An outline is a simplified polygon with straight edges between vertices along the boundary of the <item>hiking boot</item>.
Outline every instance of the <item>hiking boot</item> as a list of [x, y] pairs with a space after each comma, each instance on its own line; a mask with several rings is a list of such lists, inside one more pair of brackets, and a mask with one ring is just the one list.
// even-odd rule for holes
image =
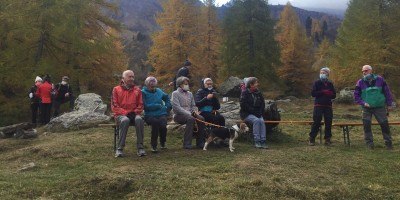
[[309, 141], [309, 146], [315, 146], [315, 138], [311, 138], [310, 136]]
[[393, 146], [391, 141], [389, 142], [385, 142], [386, 149], [389, 150], [393, 150]]
[[167, 149], [166, 145], [165, 144], [161, 144], [160, 149]]
[[123, 157], [123, 150], [121, 149], [117, 149], [119, 150], [116, 150], [115, 156], [116, 158], [119, 157]]
[[192, 149], [192, 145], [184, 145], [183, 148], [186, 149]]
[[141, 157], [148, 155], [146, 154], [144, 149], [139, 149], [137, 154], [140, 158]]
[[332, 144], [331, 139], [329, 138], [325, 138], [325, 143], [324, 144], [328, 146]]
[[367, 149], [370, 150], [374, 150], [374, 144], [372, 143], [368, 144], [367, 145]]
[[156, 147], [152, 147], [151, 150], [152, 153], [157, 153], [158, 151]]
[[256, 141], [255, 143], [255, 147], [258, 148], [262, 148], [262, 145], [260, 141]]
[[268, 149], [268, 147], [266, 143], [266, 141], [261, 141], [261, 148], [264, 149]]

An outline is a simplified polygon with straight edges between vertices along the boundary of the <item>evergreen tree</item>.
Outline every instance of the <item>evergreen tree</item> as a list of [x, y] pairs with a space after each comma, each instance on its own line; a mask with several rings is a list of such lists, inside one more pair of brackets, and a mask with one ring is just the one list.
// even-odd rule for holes
[[288, 88], [287, 92], [292, 95], [303, 95], [309, 92], [309, 88], [311, 84], [311, 65], [310, 67], [311, 59], [311, 41], [307, 38], [305, 30], [301, 25], [298, 17], [290, 3], [288, 3], [281, 14], [277, 27], [277, 33], [276, 37], [281, 47], [281, 61], [282, 65], [278, 68], [278, 73], [281, 79], [283, 79]]
[[267, 83], [263, 85], [269, 85], [268, 83], [276, 83], [277, 77], [274, 70], [274, 66], [279, 62], [279, 49], [277, 43], [274, 39], [273, 26], [274, 28], [274, 22], [271, 18], [267, 2], [263, 0], [231, 0], [231, 6], [227, 12], [223, 24], [223, 47], [222, 52], [223, 64], [223, 68], [221, 71], [221, 77], [226, 78], [230, 76], [237, 76], [242, 77], [255, 76], [262, 82]]
[[312, 19], [309, 15], [306, 20], [306, 24], [305, 25], [307, 36], [309, 37], [311, 36], [312, 24]]
[[195, 0], [170, 0], [163, 3], [163, 11], [156, 16], [156, 20], [161, 29], [161, 31], [154, 34], [152, 38], [154, 43], [150, 50], [149, 56], [149, 60], [153, 67], [154, 73], [158, 80], [165, 85], [172, 80], [175, 75], [177, 70], [181, 67], [185, 60], [188, 59], [192, 62], [191, 74], [196, 72], [201, 67], [198, 63], [201, 58], [197, 56], [199, 48], [200, 37], [198, 24], [199, 22], [200, 10]]
[[349, 86], [354, 84], [361, 75], [361, 67], [366, 64], [373, 66], [375, 73], [388, 75], [387, 70], [397, 71], [400, 64], [400, 47], [399, 49], [400, 42], [399, 38], [400, 30], [399, 28], [400, 24], [399, 18], [400, 6], [398, 1], [388, 0], [352, 0], [349, 4], [343, 23], [339, 30], [334, 53], [337, 58], [335, 68], [343, 76], [337, 77], [337, 82], [342, 86]]

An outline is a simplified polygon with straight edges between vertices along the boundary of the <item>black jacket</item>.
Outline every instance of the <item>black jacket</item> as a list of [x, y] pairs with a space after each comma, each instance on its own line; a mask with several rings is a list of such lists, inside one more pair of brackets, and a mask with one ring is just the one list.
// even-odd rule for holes
[[200, 109], [198, 110], [202, 110], [203, 107], [207, 106], [211, 106], [213, 110], [219, 110], [220, 108], [220, 104], [218, 98], [214, 96], [212, 99], [208, 99], [206, 98], [208, 94], [210, 94], [217, 91], [214, 90], [216, 89], [208, 90], [208, 88], [202, 88], [198, 90], [195, 96], [195, 100], [196, 106]]
[[71, 86], [68, 84], [64, 85], [60, 83], [58, 83], [55, 87], [56, 91], [57, 89], [57, 94], [55, 100], [63, 100], [65, 97], [65, 95], [68, 91], [70, 97], [71, 96], [73, 95]]
[[263, 116], [263, 114], [265, 110], [265, 103], [264, 98], [261, 92], [257, 91], [256, 92], [252, 92], [248, 89], [247, 89], [241, 93], [240, 100], [240, 116], [243, 121], [247, 116], [251, 114], [259, 118], [259, 117]]
[[182, 76], [186, 77], [190, 79], [192, 77], [189, 74], [189, 69], [185, 66], [181, 67], [177, 72], [176, 77], [175, 75], [173, 82], [174, 86], [174, 90], [178, 89], [177, 88], [176, 83], [176, 79]]
[[41, 99], [35, 95], [37, 88], [36, 84], [35, 86], [34, 84], [31, 88], [29, 93], [27, 94], [32, 93], [33, 95], [33, 96], [31, 99], [30, 97], [31, 103], [40, 103], [41, 101]]
[[[314, 97], [315, 97], [314, 104], [314, 105], [319, 106], [332, 106], [332, 99], [335, 99], [336, 97], [336, 91], [334, 87], [332, 82], [328, 80], [324, 82], [319, 79], [314, 82], [313, 87], [311, 92], [311, 96]], [[328, 90], [332, 92], [332, 95], [330, 96], [325, 95], [323, 92], [323, 90]]]

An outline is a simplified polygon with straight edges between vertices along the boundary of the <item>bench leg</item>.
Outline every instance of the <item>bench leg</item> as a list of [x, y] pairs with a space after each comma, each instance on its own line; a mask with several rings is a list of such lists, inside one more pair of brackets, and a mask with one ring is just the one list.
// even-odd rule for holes
[[347, 126], [342, 126], [343, 136], [345, 146], [346, 144], [350, 146], [350, 142], [349, 131], [349, 127]]

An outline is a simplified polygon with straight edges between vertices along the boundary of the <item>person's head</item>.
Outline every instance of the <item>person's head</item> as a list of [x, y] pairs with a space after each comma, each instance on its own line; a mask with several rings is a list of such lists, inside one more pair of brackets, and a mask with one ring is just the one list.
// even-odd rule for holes
[[156, 78], [152, 76], [150, 76], [145, 79], [145, 84], [148, 89], [152, 91], [154, 91], [156, 88], [158, 82]]
[[366, 79], [370, 79], [372, 76], [372, 67], [369, 65], [364, 65], [362, 68], [362, 73], [364, 78]]
[[322, 81], [326, 81], [328, 78], [330, 73], [330, 69], [326, 67], [325, 67], [321, 69], [320, 72], [320, 78]]
[[122, 75], [122, 81], [124, 82], [126, 86], [130, 87], [134, 86], [134, 72], [131, 70], [127, 70], [123, 72]]
[[182, 88], [185, 91], [189, 91], [189, 78], [182, 76], [180, 77], [178, 77], [176, 81], [176, 85], [178, 88]]
[[258, 84], [259, 86], [258, 79], [255, 77], [249, 77], [248, 76], [247, 81], [246, 87], [252, 91], [254, 91], [258, 89]]
[[66, 84], [69, 82], [69, 77], [67, 76], [63, 76], [62, 78], [62, 82], [61, 83], [65, 85]]
[[51, 78], [49, 74], [47, 74], [43, 76], [43, 82], [46, 82], [51, 83]]
[[211, 90], [213, 89], [213, 82], [211, 78], [205, 78], [203, 81], [204, 88], [208, 88], [206, 89]]
[[189, 60], [187, 60], [184, 62], [184, 66], [189, 68], [192, 64]]
[[36, 75], [35, 81], [35, 85], [38, 86], [43, 83], [43, 81], [41, 77], [37, 76]]

